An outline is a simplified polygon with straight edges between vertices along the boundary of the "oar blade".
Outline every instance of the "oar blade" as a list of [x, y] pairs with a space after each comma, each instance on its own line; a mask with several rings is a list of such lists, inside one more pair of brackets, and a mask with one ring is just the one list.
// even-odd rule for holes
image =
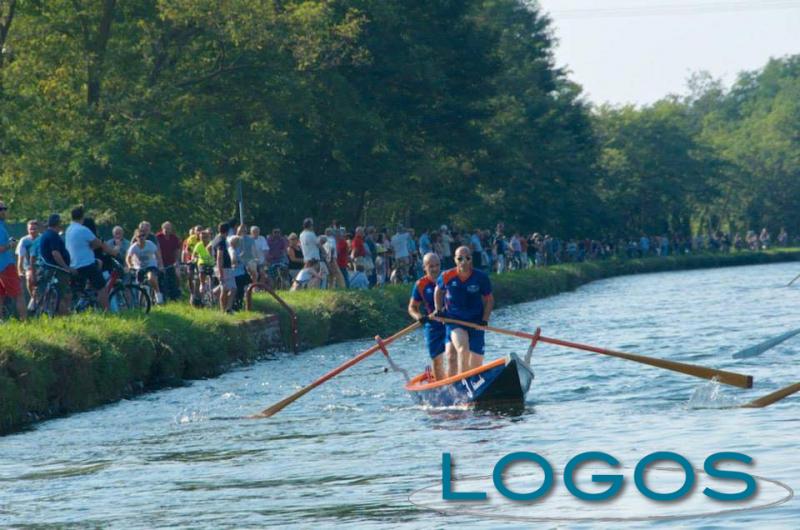
[[757, 356], [785, 341], [799, 334], [800, 334], [800, 328], [798, 328], [767, 340], [754, 346], [751, 346], [733, 354], [732, 357], [736, 359], [748, 358]]

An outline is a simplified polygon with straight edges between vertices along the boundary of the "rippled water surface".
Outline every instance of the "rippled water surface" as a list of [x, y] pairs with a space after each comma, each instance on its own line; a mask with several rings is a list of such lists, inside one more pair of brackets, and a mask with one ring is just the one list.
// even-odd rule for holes
[[[675, 451], [688, 457], [697, 468], [710, 453], [726, 450], [745, 452], [756, 460], [754, 473], [800, 488], [798, 441], [800, 395], [765, 409], [726, 408], [800, 380], [800, 335], [755, 358], [733, 360], [733, 352], [800, 325], [800, 289], [784, 287], [797, 272], [797, 264], [773, 265], [623, 277], [594, 283], [572, 293], [497, 310], [492, 324], [526, 331], [541, 326], [545, 335], [752, 374], [757, 382], [753, 390], [719, 387], [702, 380], [596, 354], [540, 345], [534, 352], [535, 381], [524, 410], [505, 414], [459, 410], [429, 410], [413, 405], [397, 373], [385, 373], [383, 356], [375, 355], [300, 399], [271, 420], [241, 419], [291, 393], [370, 345], [365, 340], [320, 348], [295, 356], [284, 354], [223, 376], [38, 425], [34, 430], [0, 438], [0, 521], [3, 525], [106, 526], [128, 528], [186, 526], [202, 528], [283, 526], [318, 528], [343, 525], [383, 528], [504, 525], [501, 520], [446, 516], [416, 507], [407, 500], [411, 492], [439, 482], [442, 451], [452, 452], [458, 475], [488, 475], [499, 457], [512, 451], [534, 451], [544, 456], [558, 469], [579, 452], [598, 449], [613, 454], [629, 468], [652, 451]], [[662, 523], [658, 526], [798, 528], [800, 501], [796, 499], [767, 511]], [[421, 334], [404, 338], [389, 349], [397, 363], [416, 373], [425, 364]], [[490, 359], [511, 352], [524, 353], [528, 345], [516, 338], [489, 334], [486, 346]]]

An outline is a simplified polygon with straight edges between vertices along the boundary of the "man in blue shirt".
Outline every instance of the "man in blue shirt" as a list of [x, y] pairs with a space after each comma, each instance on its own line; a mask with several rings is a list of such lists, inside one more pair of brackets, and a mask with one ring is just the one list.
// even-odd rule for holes
[[[440, 322], [429, 320], [428, 316], [435, 312], [435, 302], [434, 297], [436, 286], [436, 280], [440, 272], [440, 259], [435, 253], [427, 253], [423, 259], [423, 266], [425, 273], [413, 286], [408, 307], [408, 312], [411, 317], [424, 325], [423, 329], [425, 340], [433, 366], [433, 373], [436, 381], [456, 374], [458, 370], [457, 360], [455, 356], [455, 351], [450, 344], [446, 345], [445, 336], [445, 326]], [[447, 362], [447, 367], [445, 370], [444, 361], [446, 356]], [[445, 356], [441, 354], [446, 351]]]
[[0, 316], [4, 305], [4, 298], [8, 297], [15, 300], [18, 318], [25, 321], [27, 314], [20, 278], [18, 274], [14, 254], [14, 246], [16, 241], [9, 237], [5, 222], [8, 206], [2, 201], [0, 201]]
[[[455, 252], [456, 268], [445, 271], [438, 278], [435, 293], [435, 301], [436, 315], [441, 314], [445, 317], [487, 326], [494, 304], [491, 283], [487, 274], [472, 267], [472, 253], [469, 247], [461, 246]], [[484, 350], [484, 332], [476, 329], [454, 324], [446, 324], [446, 341], [452, 343], [458, 353], [460, 372], [482, 365]]]
[[71, 299], [72, 293], [70, 285], [71, 281], [71, 276], [77, 274], [76, 270], [70, 267], [70, 257], [63, 240], [59, 234], [61, 230], [61, 217], [57, 214], [51, 214], [48, 220], [48, 229], [38, 238], [39, 244], [39, 255], [42, 266], [43, 278], [40, 284], [44, 287], [49, 279], [49, 274], [55, 274], [58, 280], [56, 287], [59, 293], [59, 304], [58, 313], [62, 315], [68, 314], [71, 306]]

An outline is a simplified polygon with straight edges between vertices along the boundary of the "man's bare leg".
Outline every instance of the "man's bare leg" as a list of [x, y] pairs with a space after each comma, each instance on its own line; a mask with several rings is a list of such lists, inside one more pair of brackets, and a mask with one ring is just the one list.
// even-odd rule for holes
[[470, 368], [470, 361], [469, 338], [468, 332], [464, 329], [458, 328], [451, 331], [451, 343], [457, 352], [458, 362], [458, 373], [464, 372]]
[[445, 355], [441, 354], [432, 359], [433, 373], [436, 380], [441, 380], [445, 377], [444, 356]]

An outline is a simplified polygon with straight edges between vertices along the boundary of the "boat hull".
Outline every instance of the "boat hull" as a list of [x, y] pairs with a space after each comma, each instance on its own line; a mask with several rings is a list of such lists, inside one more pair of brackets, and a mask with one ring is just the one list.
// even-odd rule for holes
[[523, 403], [534, 378], [533, 371], [515, 353], [464, 373], [441, 381], [430, 382], [425, 374], [418, 375], [407, 384], [406, 388], [418, 403], [436, 407], [488, 405], [502, 403]]

